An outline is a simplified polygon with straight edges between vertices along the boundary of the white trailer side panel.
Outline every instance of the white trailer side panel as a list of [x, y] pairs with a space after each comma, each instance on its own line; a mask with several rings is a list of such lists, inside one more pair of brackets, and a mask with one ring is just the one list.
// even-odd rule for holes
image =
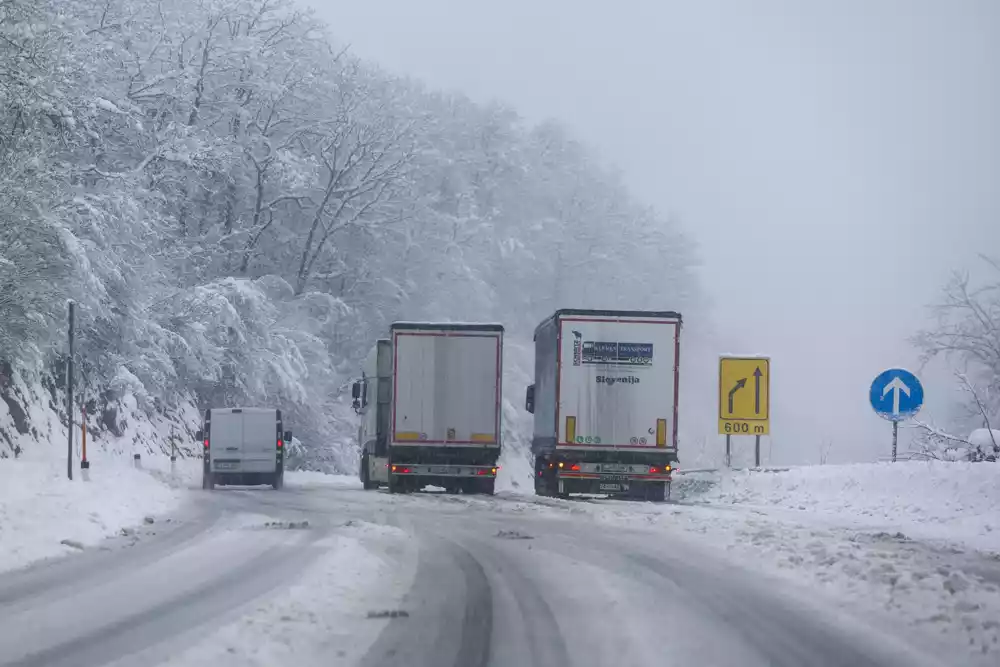
[[393, 445], [478, 445], [499, 447], [502, 346], [502, 333], [498, 331], [418, 329], [393, 331], [393, 404], [391, 431]]
[[676, 412], [679, 335], [680, 322], [671, 319], [566, 315], [560, 318], [557, 405], [558, 446], [581, 448], [620, 448], [637, 450], [676, 449]]

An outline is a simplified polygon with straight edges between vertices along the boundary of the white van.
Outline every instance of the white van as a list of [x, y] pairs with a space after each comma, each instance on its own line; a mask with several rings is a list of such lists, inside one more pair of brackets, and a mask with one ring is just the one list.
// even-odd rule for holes
[[258, 408], [226, 408], [206, 410], [203, 430], [198, 431], [196, 436], [203, 446], [203, 489], [213, 489], [217, 485], [254, 485], [269, 484], [276, 489], [283, 487], [284, 457], [285, 443], [290, 442], [292, 437], [291, 431], [283, 431], [281, 411], [276, 409]]

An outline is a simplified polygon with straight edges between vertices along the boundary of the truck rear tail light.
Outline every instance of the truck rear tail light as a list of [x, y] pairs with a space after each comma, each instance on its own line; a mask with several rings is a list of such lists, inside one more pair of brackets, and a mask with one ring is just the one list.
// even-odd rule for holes
[[396, 465], [392, 465], [391, 470], [393, 473], [408, 474], [412, 472], [410, 468]]
[[650, 466], [649, 470], [649, 474], [659, 474], [661, 471], [660, 467], [656, 466]]
[[277, 442], [277, 448], [280, 449], [283, 447], [283, 441], [280, 439], [278, 439]]
[[665, 447], [666, 443], [667, 419], [657, 419], [656, 424], [656, 443], [657, 447]]
[[209, 449], [209, 439], [206, 438], [204, 441], [204, 447], [205, 449]]
[[575, 471], [580, 471], [581, 469], [580, 465], [578, 464], [571, 464], [570, 466], [570, 470]]
[[567, 416], [565, 421], [566, 439], [567, 444], [575, 442], [576, 436], [576, 416]]

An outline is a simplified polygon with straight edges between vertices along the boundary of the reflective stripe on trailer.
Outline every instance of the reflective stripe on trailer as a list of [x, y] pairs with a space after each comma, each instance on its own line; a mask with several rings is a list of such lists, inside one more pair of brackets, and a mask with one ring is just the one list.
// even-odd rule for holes
[[582, 479], [605, 480], [612, 482], [616, 481], [639, 480], [662, 481], [671, 481], [671, 473], [661, 474], [617, 473], [609, 473], [605, 474], [559, 470], [557, 475], [562, 478]]
[[419, 475], [443, 477], [495, 477], [501, 466], [482, 466], [448, 465], [408, 464], [398, 463], [391, 466], [391, 473], [399, 475]]

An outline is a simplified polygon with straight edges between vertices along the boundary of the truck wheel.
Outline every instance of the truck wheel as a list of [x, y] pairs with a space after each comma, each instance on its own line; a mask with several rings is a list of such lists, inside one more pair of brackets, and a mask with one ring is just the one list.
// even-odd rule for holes
[[495, 478], [480, 481], [478, 492], [483, 494], [492, 496], [495, 492]]
[[658, 482], [647, 486], [645, 494], [645, 500], [652, 502], [664, 502], [666, 498], [667, 486], [665, 482]]
[[203, 473], [203, 483], [202, 488], [206, 490], [214, 490], [215, 486], [214, 475], [210, 473]]
[[274, 490], [279, 490], [283, 488], [283, 472], [275, 473], [275, 474], [272, 480], [271, 485]]
[[535, 463], [535, 476], [534, 480], [535, 492], [537, 496], [549, 497], [553, 494], [549, 486], [549, 477], [546, 473], [546, 461], [536, 456]]
[[378, 488], [378, 483], [370, 481], [370, 461], [367, 453], [362, 456], [361, 465], [362, 466], [361, 473], [361, 478], [364, 490], [372, 490]]
[[401, 487], [401, 480], [399, 480], [397, 476], [390, 473], [388, 477], [388, 490], [390, 494], [400, 493], [403, 491]]

